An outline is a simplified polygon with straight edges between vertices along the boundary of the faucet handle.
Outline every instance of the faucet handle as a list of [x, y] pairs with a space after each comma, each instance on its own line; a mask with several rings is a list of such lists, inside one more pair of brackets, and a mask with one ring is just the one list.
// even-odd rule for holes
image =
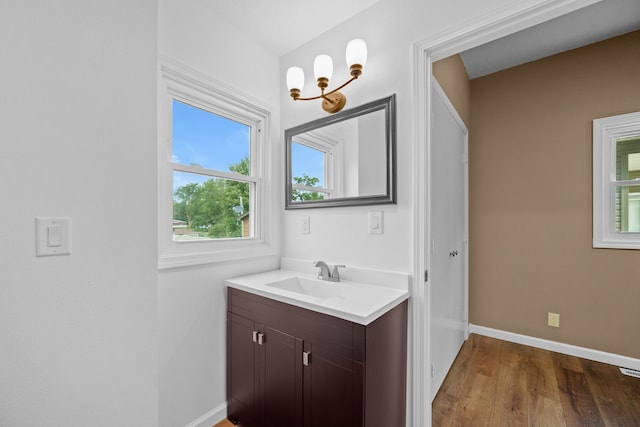
[[346, 266], [344, 265], [335, 265], [333, 269], [333, 271], [331, 275], [333, 281], [338, 282], [340, 281], [340, 276], [338, 268], [346, 268]]

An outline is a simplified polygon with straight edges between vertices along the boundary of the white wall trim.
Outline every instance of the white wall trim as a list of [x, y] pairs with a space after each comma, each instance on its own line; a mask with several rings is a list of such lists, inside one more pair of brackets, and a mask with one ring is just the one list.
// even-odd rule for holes
[[527, 0], [512, 8], [503, 8], [503, 10], [491, 10], [485, 15], [477, 18], [419, 43], [423, 47], [438, 47], [430, 52], [433, 62], [492, 41], [585, 7], [603, 1], [601, 0]]
[[225, 402], [217, 407], [208, 412], [197, 419], [191, 422], [184, 427], [210, 427], [214, 425], [224, 419], [227, 415], [227, 406]]
[[601, 351], [559, 342], [519, 334], [490, 328], [471, 324], [469, 332], [477, 334], [529, 346], [595, 361], [612, 365], [636, 370], [640, 370], [640, 359], [633, 358], [625, 356]]

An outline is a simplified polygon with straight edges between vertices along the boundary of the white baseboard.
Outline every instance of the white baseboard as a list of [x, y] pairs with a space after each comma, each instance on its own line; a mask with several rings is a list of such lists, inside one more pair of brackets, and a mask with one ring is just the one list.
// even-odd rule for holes
[[224, 419], [227, 415], [227, 406], [225, 402], [197, 419], [193, 421], [184, 427], [210, 427], [214, 425]]
[[605, 352], [558, 342], [533, 337], [481, 326], [470, 324], [469, 329], [470, 333], [486, 336], [551, 351], [587, 359], [612, 365], [636, 370], [640, 370], [640, 359]]

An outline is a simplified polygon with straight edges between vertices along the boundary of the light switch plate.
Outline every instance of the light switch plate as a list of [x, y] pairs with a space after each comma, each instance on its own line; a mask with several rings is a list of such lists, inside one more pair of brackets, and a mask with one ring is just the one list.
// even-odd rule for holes
[[47, 256], [66, 255], [71, 254], [71, 218], [36, 217], [36, 256]]
[[368, 213], [368, 224], [369, 234], [376, 235], [383, 234], [383, 215], [382, 211], [372, 211]]

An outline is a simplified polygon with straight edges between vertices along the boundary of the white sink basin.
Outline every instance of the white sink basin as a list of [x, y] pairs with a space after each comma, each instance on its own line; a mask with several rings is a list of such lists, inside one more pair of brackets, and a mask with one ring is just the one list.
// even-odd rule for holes
[[292, 277], [286, 279], [277, 281], [270, 283], [266, 283], [266, 286], [272, 287], [297, 293], [323, 299], [335, 297], [339, 297], [341, 293], [339, 283], [333, 282], [310, 279], [301, 277]]
[[229, 279], [225, 281], [227, 286], [249, 292], [279, 301], [341, 318], [365, 325], [371, 322], [399, 303], [408, 298], [408, 289], [400, 289], [347, 280], [339, 282], [333, 282], [320, 280], [314, 275], [285, 270], [276, 270], [263, 273]]

